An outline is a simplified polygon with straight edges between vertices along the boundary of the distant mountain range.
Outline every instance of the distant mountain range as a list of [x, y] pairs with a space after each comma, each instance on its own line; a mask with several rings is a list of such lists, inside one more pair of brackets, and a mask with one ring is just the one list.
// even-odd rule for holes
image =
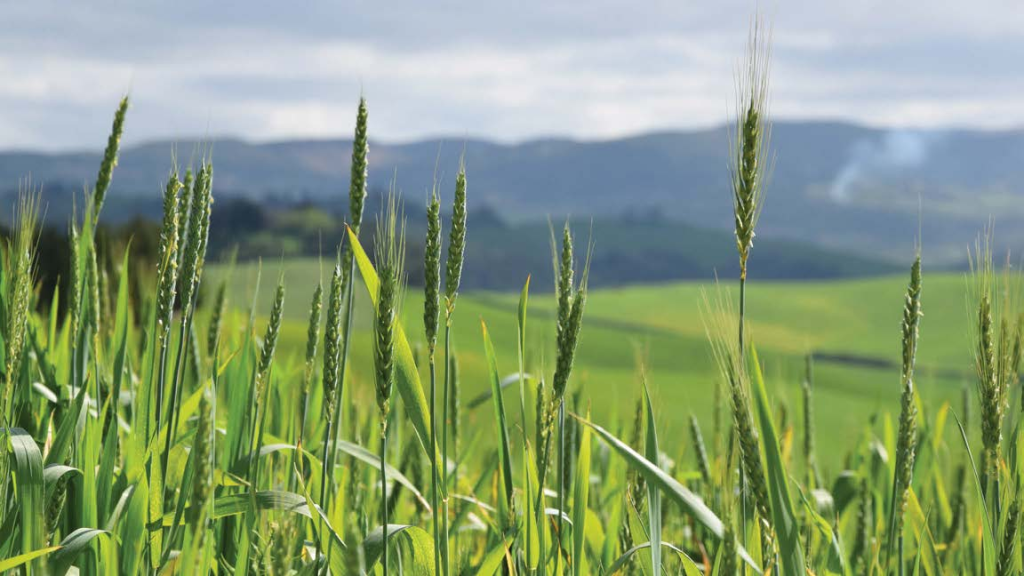
[[[938, 265], [964, 262], [965, 248], [993, 217], [999, 246], [1016, 246], [1024, 242], [1024, 227], [1016, 226], [1024, 214], [1024, 131], [884, 130], [833, 122], [778, 122], [772, 132], [776, 160], [758, 236], [802, 241], [892, 261], [907, 261], [920, 234], [927, 259]], [[731, 225], [728, 158], [729, 130], [724, 127], [706, 130], [655, 133], [603, 141], [544, 139], [511, 144], [457, 138], [433, 139], [401, 144], [371, 142], [371, 188], [384, 189], [394, 177], [409, 202], [424, 199], [437, 167], [444, 193], [449, 196], [460, 155], [465, 152], [472, 202], [488, 205], [509, 221], [536, 221], [548, 216], [601, 217], [651, 213], [704, 228], [727, 230]], [[215, 161], [217, 194], [269, 201], [311, 201], [343, 211], [346, 201], [350, 140], [292, 141], [249, 143], [234, 139], [213, 139], [211, 148]], [[24, 176], [44, 187], [50, 217], [63, 219], [70, 210], [70, 198], [93, 180], [100, 158], [99, 151], [51, 154], [26, 151], [0, 152], [0, 180], [10, 192]], [[159, 194], [175, 148], [180, 161], [187, 160], [198, 147], [191, 141], [150, 143], [124, 149], [115, 177], [105, 215], [121, 218], [158, 211]]]

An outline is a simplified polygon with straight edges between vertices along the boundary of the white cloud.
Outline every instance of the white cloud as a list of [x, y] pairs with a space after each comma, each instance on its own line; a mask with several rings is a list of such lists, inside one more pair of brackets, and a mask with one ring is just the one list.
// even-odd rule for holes
[[[308, 2], [301, 11], [271, 3], [182, 3], [154, 6], [112, 2], [102, 7], [40, 3], [5, 4], [0, 9], [0, 147], [95, 148], [102, 144], [116, 99], [129, 87], [134, 100], [126, 138], [132, 141], [200, 134], [235, 135], [253, 139], [348, 136], [355, 101], [361, 89], [370, 97], [373, 132], [378, 139], [404, 140], [433, 135], [479, 135], [507, 141], [546, 135], [601, 138], [659, 129], [702, 127], [723, 122], [730, 109], [735, 65], [743, 49], [750, 2], [693, 3], [663, 2], [628, 3], [594, 0], [590, 2], [503, 6], [442, 1], [427, 8], [411, 2], [399, 4]], [[1024, 109], [1015, 101], [1023, 86], [1010, 75], [1024, 51], [1017, 32], [1024, 24], [1024, 6], [1004, 0], [988, 0], [985, 7], [957, 2], [896, 1], [836, 4], [804, 1], [771, 6], [776, 51], [773, 108], [780, 117], [845, 119], [880, 124], [934, 126], [951, 124], [1003, 127], [1024, 123]]]

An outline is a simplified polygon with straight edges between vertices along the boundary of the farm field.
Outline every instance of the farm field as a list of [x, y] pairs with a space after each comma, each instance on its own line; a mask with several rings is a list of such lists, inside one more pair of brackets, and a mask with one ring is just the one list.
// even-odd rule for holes
[[[889, 229], [915, 249], [905, 262], [880, 261], [756, 234], [776, 160], [769, 103], [772, 26], [755, 15], [737, 76], [729, 162], [718, 175], [732, 190], [707, 197], [732, 211], [730, 232], [676, 228], [655, 208], [636, 204], [616, 222], [566, 216], [509, 226], [472, 192], [474, 158], [464, 149], [452, 183], [435, 176], [421, 206], [404, 200], [396, 178], [376, 197], [370, 193], [371, 125], [366, 96], [359, 97], [347, 167], [347, 199], [327, 210], [311, 209], [306, 192], [258, 205], [232, 199], [230, 174], [218, 181], [212, 141], [183, 165], [173, 147], [161, 192], [161, 221], [118, 226], [101, 219], [104, 205], [117, 204], [113, 183], [130, 97], [119, 101], [95, 182], [60, 231], [46, 224], [44, 196], [23, 181], [0, 247], [0, 572], [32, 575], [505, 576], [734, 576], [1024, 574], [1024, 279], [988, 224], [961, 266], [932, 265], [922, 225]], [[839, 179], [857, 180], [875, 155], [865, 152]], [[843, 208], [852, 189], [849, 182], [829, 192]], [[621, 190], [644, 189], [644, 180], [625, 177]], [[900, 154], [904, 164], [920, 164], [916, 148]], [[320, 159], [336, 170], [337, 155]]]
[[[899, 316], [907, 279], [896, 275], [868, 279], [810, 282], [754, 282], [748, 293], [750, 331], [765, 367], [767, 381], [792, 422], [801, 417], [799, 386], [804, 376], [804, 355], [810, 350], [821, 356], [813, 365], [818, 428], [837, 431], [819, 436], [822, 467], [836, 473], [853, 440], [841, 430], [856, 434], [874, 413], [894, 415], [899, 405]], [[588, 308], [577, 356], [578, 384], [592, 403], [597, 422], [629, 421], [640, 393], [637, 357], [645, 357], [651, 391], [657, 399], [658, 422], [669, 436], [685, 435], [689, 414], [697, 414], [709, 431], [715, 387], [722, 378], [714, 362], [703, 319], [703, 292], [714, 290], [714, 283], [681, 282], [591, 291]], [[974, 384], [966, 302], [967, 283], [962, 273], [925, 274], [918, 376], [921, 397], [926, 406], [936, 408], [947, 401], [960, 413], [964, 386]], [[487, 392], [488, 387], [479, 319], [486, 321], [497, 351], [502, 374], [515, 373], [516, 308], [519, 294], [472, 292], [462, 295], [452, 338], [460, 361], [465, 399]], [[281, 357], [299, 361], [304, 344], [309, 301], [322, 266], [317, 259], [289, 260], [283, 269], [287, 293]], [[528, 372], [551, 375], [554, 349], [554, 287], [531, 285], [528, 326]], [[250, 309], [258, 269], [262, 269], [256, 308], [258, 316], [269, 313], [279, 273], [278, 262], [237, 264], [231, 277], [230, 303], [239, 311]], [[368, 370], [372, 364], [369, 329], [370, 311], [364, 288], [356, 304], [353, 376], [357, 387], [371, 394]], [[406, 332], [413, 347], [422, 340], [422, 290], [410, 286], [402, 313]], [[227, 265], [214, 265], [208, 270], [208, 288], [227, 276]], [[488, 402], [466, 416], [487, 425], [492, 416]], [[680, 450], [689, 451], [689, 443], [678, 443]]]

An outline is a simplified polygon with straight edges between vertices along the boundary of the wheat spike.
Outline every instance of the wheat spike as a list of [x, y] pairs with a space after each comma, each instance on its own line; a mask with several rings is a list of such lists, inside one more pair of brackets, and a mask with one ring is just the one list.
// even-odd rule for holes
[[121, 100], [115, 114], [110, 134], [98, 174], [93, 194], [93, 223], [97, 222], [111, 182], [113, 172], [118, 162], [118, 156], [125, 118], [129, 103], [129, 96], [124, 96]]
[[449, 235], [448, 252], [446, 262], [445, 289], [447, 317], [449, 322], [454, 309], [462, 272], [466, 242], [467, 212], [467, 184], [465, 167], [463, 162], [457, 175]]
[[381, 436], [386, 432], [386, 418], [390, 409], [390, 401], [394, 378], [394, 350], [399, 308], [401, 301], [403, 285], [405, 242], [403, 217], [399, 212], [398, 199], [393, 190], [387, 198], [384, 213], [378, 220], [375, 240], [375, 258], [379, 277], [377, 307], [374, 323], [374, 351], [377, 404], [381, 415]]
[[323, 404], [327, 421], [334, 422], [334, 412], [335, 400], [339, 384], [339, 379], [341, 344], [341, 326], [343, 277], [340, 264], [336, 264], [334, 270], [331, 281], [324, 333], [324, 348], [322, 378], [322, 386], [324, 395]]
[[691, 413], [689, 418], [691, 437], [694, 446], [694, 450], [697, 463], [702, 478], [706, 485], [710, 487], [712, 482], [710, 466], [706, 448], [697, 417]]
[[157, 301], [157, 325], [163, 337], [169, 332], [174, 307], [175, 291], [177, 283], [179, 240], [178, 232], [180, 216], [179, 217], [178, 191], [181, 186], [176, 173], [172, 172], [165, 187], [163, 206], [163, 219], [160, 236]]
[[915, 403], [913, 377], [921, 312], [921, 261], [918, 255], [911, 269], [911, 277], [905, 298], [902, 328], [902, 340], [903, 358], [901, 374], [902, 384], [900, 421], [897, 445], [897, 468], [896, 472], [897, 500], [895, 511], [895, 530], [902, 530], [905, 510], [911, 484], [915, 458], [917, 408]]
[[256, 396], [257, 406], [261, 405], [275, 352], [280, 331], [285, 297], [285, 289], [282, 276], [276, 290], [269, 320], [263, 341], [263, 346], [257, 367], [256, 380]]
[[440, 202], [436, 186], [431, 190], [431, 196], [427, 206], [427, 228], [424, 252], [424, 291], [425, 295], [424, 312], [424, 324], [427, 343], [428, 355], [433, 358], [436, 346], [440, 311], [440, 292], [441, 234]]
[[[355, 235], [359, 235], [362, 221], [367, 190], [369, 145], [368, 140], [368, 110], [365, 98], [360, 98], [357, 113], [350, 167], [349, 214], [349, 226]], [[345, 287], [349, 285], [353, 254], [349, 246], [345, 245], [342, 251], [341, 262]]]
[[770, 43], [770, 32], [759, 18], [755, 18], [751, 25], [745, 64], [737, 75], [736, 130], [731, 143], [731, 167], [735, 233], [739, 255], [741, 280], [747, 276], [747, 263], [754, 239], [756, 226], [763, 204], [763, 195], [770, 166], [769, 151], [772, 129], [767, 113], [771, 54]]

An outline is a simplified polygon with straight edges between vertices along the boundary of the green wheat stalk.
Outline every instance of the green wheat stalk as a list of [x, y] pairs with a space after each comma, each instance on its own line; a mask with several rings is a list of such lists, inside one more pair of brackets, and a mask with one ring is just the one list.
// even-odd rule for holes
[[[368, 110], [365, 98], [361, 97], [358, 105], [350, 167], [349, 210], [349, 227], [354, 235], [358, 237], [362, 221], [367, 189], [369, 147], [368, 142]], [[338, 356], [337, 383], [338, 391], [334, 395], [335, 405], [332, 410], [337, 421], [330, 438], [336, 447], [341, 437], [342, 402], [345, 382], [352, 326], [352, 314], [354, 299], [354, 260], [351, 246], [342, 241], [341, 248], [341, 265], [342, 281], [345, 297], [344, 317], [341, 324], [342, 332], [339, 340], [341, 348]], [[333, 478], [338, 451], [334, 450], [324, 456], [328, 459], [325, 470], [328, 474], [323, 481], [329, 488], [333, 488]], [[327, 511], [327, 491], [323, 493], [322, 505]], [[328, 562], [331, 555], [332, 539], [328, 545]]]
[[[189, 218], [184, 248], [186, 254], [182, 262], [179, 279], [182, 316], [178, 341], [179, 342], [171, 384], [171, 393], [168, 403], [168, 428], [165, 440], [161, 470], [167, 471], [167, 462], [173, 440], [177, 434], [178, 416], [180, 412], [183, 382], [183, 367], [190, 347], [186, 345], [186, 339], [191, 330], [196, 302], [206, 255], [213, 198], [212, 193], [213, 168], [211, 164], [204, 162], [197, 174], [189, 208]], [[158, 403], [157, 410], [163, 409]]]
[[862, 477], [859, 482], [858, 493], [858, 504], [855, 529], [855, 539], [851, 554], [851, 565], [857, 573], [865, 573], [870, 561], [869, 551], [871, 546], [872, 510], [872, 499], [870, 486], [867, 477]]
[[[4, 350], [5, 356], [2, 398], [0, 396], [0, 441], [4, 447], [0, 452], [0, 495], [5, 503], [8, 494], [10, 453], [7, 449], [10, 432], [15, 415], [14, 402], [15, 395], [21, 392], [15, 388], [20, 379], [26, 347], [26, 338], [32, 312], [32, 290], [36, 261], [36, 251], [39, 229], [39, 194], [23, 187], [19, 191], [17, 203], [14, 210], [14, 234], [8, 241], [3, 282], [5, 307], [3, 319], [5, 326]], [[0, 511], [0, 522], [6, 517], [6, 511]]]
[[15, 211], [15, 231], [7, 246], [7, 269], [11, 276], [4, 278], [6, 309], [5, 318], [6, 323], [4, 385], [0, 416], [6, 423], [13, 419], [12, 407], [16, 383], [20, 377], [29, 322], [32, 311], [32, 293], [33, 279], [36, 263], [36, 248], [39, 213], [38, 194], [21, 189]]
[[[451, 358], [451, 330], [464, 261], [467, 225], [467, 182], [464, 158], [462, 158], [456, 180], [449, 234], [448, 249], [445, 266], [445, 330], [444, 355], [446, 359]], [[450, 364], [446, 361], [443, 387], [442, 410], [442, 439], [441, 444], [443, 481], [446, 488], [449, 484], [448, 474], [449, 452], [448, 431], [450, 394], [452, 383]], [[449, 576], [451, 569], [450, 564], [449, 535], [449, 506], [448, 489], [442, 490], [442, 514], [441, 543], [440, 548], [442, 553], [441, 566], [443, 576]]]
[[707, 487], [711, 487], [712, 483], [711, 470], [707, 452], [700, 426], [696, 416], [691, 413], [689, 419], [691, 438], [693, 443], [695, 456], [702, 479]]
[[300, 414], [296, 426], [296, 444], [302, 446], [302, 439], [306, 424], [308, 400], [315, 371], [316, 360], [323, 304], [323, 286], [319, 278], [311, 301], [306, 333], [307, 337], [300, 399], [299, 404]]
[[435, 357], [440, 313], [440, 301], [442, 230], [440, 211], [440, 202], [435, 179], [427, 206], [427, 226], [424, 249], [424, 326], [427, 349], [430, 380], [429, 393], [431, 430], [430, 436], [432, 532], [435, 550], [434, 558], [436, 575], [441, 573], [441, 556], [438, 517], [438, 482], [439, 474], [437, 458], [436, 361]]
[[283, 271], [276, 289], [269, 320], [266, 328], [254, 378], [254, 415], [251, 433], [252, 445], [250, 455], [250, 488], [255, 491], [257, 485], [256, 481], [259, 468], [257, 455], [262, 447], [269, 394], [269, 383], [273, 362], [281, 327], [285, 294]]
[[[552, 230], [553, 265], [555, 269], [557, 302], [558, 306], [556, 320], [556, 366], [545, 416], [542, 437], [542, 457], [539, 472], [540, 485], [537, 500], [537, 510], [542, 503], [543, 485], [546, 477], [550, 450], [550, 441], [553, 434], [558, 433], [557, 458], [557, 471], [559, 480], [558, 501], [558, 511], [564, 511], [564, 473], [565, 469], [564, 446], [564, 401], [576, 354], [588, 292], [589, 267], [592, 244], [588, 246], [585, 262], [579, 280], [575, 279], [576, 265], [571, 228], [567, 221], [562, 232], [560, 257], [555, 255], [554, 231]], [[561, 513], [557, 516], [558, 544], [561, 549], [563, 532]], [[560, 572], [560, 551], [555, 558], [555, 572]], [[545, 557], [542, 538], [540, 554]]]
[[[335, 429], [341, 427], [336, 412], [341, 402], [337, 399], [340, 395], [339, 385], [341, 354], [341, 323], [343, 291], [343, 274], [341, 270], [339, 251], [331, 278], [323, 341], [323, 356], [321, 377], [323, 398], [322, 403], [326, 425], [322, 442], [322, 472], [320, 492], [320, 505], [326, 514], [329, 510], [329, 499], [331, 480], [333, 474], [331, 453]], [[332, 551], [329, 542], [327, 552], [328, 562]]]
[[204, 516], [209, 513], [209, 505], [211, 500], [213, 483], [213, 447], [215, 439], [212, 393], [211, 389], [204, 389], [200, 399], [196, 429], [192, 449], [194, 460], [193, 482], [191, 488], [191, 497], [190, 520], [194, 531], [200, 531], [200, 523], [204, 520]]
[[[771, 136], [771, 126], [768, 116], [768, 105], [771, 50], [770, 45], [770, 32], [758, 16], [751, 21], [745, 60], [736, 76], [736, 110], [735, 131], [730, 144], [730, 165], [735, 235], [740, 267], [737, 363], [736, 367], [740, 372], [744, 372], [746, 304], [746, 285], [749, 255], [753, 245], [756, 225], [762, 211], [765, 187], [770, 166], [769, 151]], [[747, 482], [747, 467], [741, 467], [740, 489], [742, 501], [740, 508], [742, 519], [741, 525], [745, 525]], [[771, 569], [770, 533], [762, 541], [766, 553], [766, 569]], [[733, 390], [733, 405], [738, 400]]]
[[894, 542], [898, 542], [897, 569], [901, 575], [903, 571], [903, 535], [904, 517], [912, 482], [916, 450], [917, 418], [913, 375], [915, 363], [921, 313], [921, 259], [919, 253], [911, 267], [911, 274], [904, 302], [902, 323], [901, 408], [896, 453], [896, 465], [893, 483], [893, 495], [890, 512], [890, 525], [887, 551], [891, 557]]
[[220, 337], [222, 329], [223, 319], [226, 311], [227, 299], [227, 280], [222, 280], [219, 284], [211, 308], [211, 313], [207, 335], [207, 357], [216, 365], [216, 353], [219, 347]]
[[93, 223], [98, 222], [100, 213], [106, 197], [112, 178], [113, 172], [118, 162], [118, 156], [125, 118], [129, 103], [128, 95], [121, 99], [115, 114], [111, 130], [97, 177], [92, 199], [93, 217]]
[[723, 291], [720, 287], [718, 295], [714, 300], [704, 291], [703, 296], [704, 320], [713, 355], [730, 392], [735, 432], [740, 450], [741, 478], [746, 481], [753, 497], [755, 509], [760, 521], [762, 541], [762, 560], [765, 571], [771, 570], [775, 564], [774, 556], [775, 534], [772, 519], [767, 480], [761, 455], [759, 432], [754, 422], [751, 405], [749, 377], [736, 339], [730, 336], [735, 316]]
[[801, 387], [802, 391], [804, 424], [804, 457], [807, 470], [808, 481], [815, 486], [821, 486], [821, 479], [818, 471], [815, 444], [815, 425], [813, 383], [813, 356], [809, 353], [805, 359], [805, 376]]
[[156, 390], [156, 409], [155, 413], [156, 431], [160, 430], [162, 419], [163, 396], [165, 389], [166, 369], [172, 318], [178, 277], [178, 257], [180, 238], [178, 234], [179, 212], [178, 191], [181, 186], [176, 173], [172, 171], [166, 184], [163, 199], [163, 216], [158, 253], [158, 279], [156, 313], [156, 331], [159, 350], [158, 367], [158, 378]]
[[749, 257], [755, 237], [755, 228], [763, 208], [765, 188], [771, 163], [770, 154], [771, 126], [768, 115], [769, 84], [771, 52], [770, 43], [770, 32], [759, 18], [755, 18], [751, 25], [745, 62], [737, 76], [736, 87], [737, 95], [735, 131], [730, 147], [732, 191], [735, 233], [740, 267], [740, 322], [739, 327], [740, 353], [744, 351], [745, 282], [747, 278]]
[[388, 416], [391, 409], [391, 398], [395, 377], [395, 342], [404, 281], [405, 236], [403, 216], [399, 214], [398, 200], [393, 189], [387, 199], [383, 216], [378, 218], [375, 240], [375, 260], [379, 277], [376, 312], [374, 320], [374, 361], [375, 387], [380, 426], [381, 524], [383, 528], [382, 565], [384, 574], [388, 574], [388, 528], [386, 461], [388, 430]]
[[[994, 276], [990, 232], [976, 241], [974, 253], [969, 253], [971, 270], [974, 279], [972, 295], [976, 308], [973, 326], [975, 364], [977, 376], [977, 388], [980, 398], [982, 439], [983, 445], [981, 479], [986, 499], [995, 512], [993, 522], [998, 522], [999, 496], [999, 477], [998, 470], [1002, 439], [1002, 425], [1005, 412], [1004, 407], [1005, 394], [997, 365], [997, 351], [994, 288]], [[994, 490], [989, 490], [989, 479], [994, 483]]]
[[1017, 546], [1020, 515], [1020, 501], [1018, 496], [1011, 503], [1009, 507], [1003, 529], [1003, 540], [1001, 544], [996, 571], [997, 576], [1010, 576], [1014, 574], [1015, 550]]

